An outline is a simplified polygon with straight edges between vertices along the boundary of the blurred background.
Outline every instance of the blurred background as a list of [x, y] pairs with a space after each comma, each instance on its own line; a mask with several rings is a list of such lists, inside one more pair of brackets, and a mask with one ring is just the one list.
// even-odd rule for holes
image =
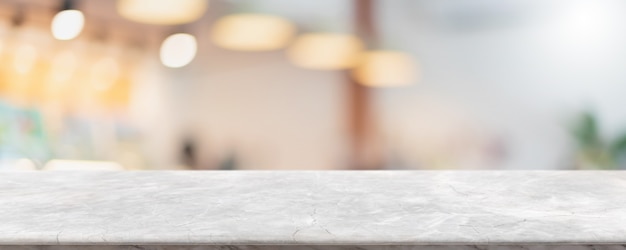
[[327, 0], [305, 1], [281, 0], [122, 0], [112, 1], [0, 0], [0, 170], [124, 169], [133, 170], [200, 169], [296, 169], [319, 170], [344, 169], [626, 169], [626, 2], [618, 0], [392, 0]]

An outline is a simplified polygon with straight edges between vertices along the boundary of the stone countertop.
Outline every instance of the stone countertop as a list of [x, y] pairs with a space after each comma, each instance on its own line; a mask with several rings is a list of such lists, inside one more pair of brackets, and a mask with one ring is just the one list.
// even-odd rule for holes
[[343, 171], [326, 172], [304, 171], [232, 171], [60, 172], [0, 172], [0, 245], [49, 245], [68, 244], [89, 245], [166, 244], [175, 245], [397, 245], [498, 244], [617, 244], [626, 242], [626, 172], [612, 171]]

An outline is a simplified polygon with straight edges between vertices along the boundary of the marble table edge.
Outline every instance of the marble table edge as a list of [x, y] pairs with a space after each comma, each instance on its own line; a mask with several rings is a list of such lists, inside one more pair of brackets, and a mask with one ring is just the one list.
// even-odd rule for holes
[[348, 241], [335, 242], [329, 241], [309, 241], [287, 242], [269, 242], [247, 241], [195, 241], [191, 242], [175, 241], [79, 241], [58, 241], [54, 242], [37, 240], [18, 240], [4, 241], [0, 240], [0, 246], [17, 245], [25, 246], [28, 245], [53, 246], [71, 245], [75, 246], [86, 245], [116, 246], [129, 245], [164, 246], [267, 246], [465, 246], [469, 245], [492, 246], [573, 246], [596, 245], [620, 245], [626, 248], [626, 241], [525, 241], [499, 241], [495, 242], [479, 241], [472, 242], [470, 241], [455, 241], [447, 242], [443, 241], [431, 242], [408, 242]]

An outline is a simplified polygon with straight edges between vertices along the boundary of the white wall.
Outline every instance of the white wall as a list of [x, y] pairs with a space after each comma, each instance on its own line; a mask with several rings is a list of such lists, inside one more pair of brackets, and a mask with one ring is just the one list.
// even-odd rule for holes
[[[457, 113], [471, 115], [470, 122], [487, 129], [488, 136], [502, 139], [506, 149], [507, 159], [491, 167], [523, 169], [548, 169], [569, 167], [571, 162], [571, 148], [567, 128], [573, 116], [587, 108], [598, 111], [606, 133], [614, 133], [626, 124], [626, 115], [621, 107], [626, 103], [623, 97], [625, 76], [622, 66], [625, 59], [623, 18], [626, 11], [624, 1], [519, 1], [515, 0], [501, 1], [484, 0], [467, 2], [450, 0], [446, 1], [389, 1], [382, 4], [385, 35], [390, 44], [411, 51], [421, 63], [422, 79], [418, 85], [405, 89], [380, 92], [380, 107], [386, 115], [387, 130], [395, 130], [395, 126], [405, 126], [403, 139], [414, 138], [407, 148], [415, 148], [419, 143], [420, 126], [407, 126], [413, 121], [433, 119], [417, 109], [426, 97], [443, 97], [436, 100], [443, 106], [454, 106]], [[446, 137], [459, 129], [452, 127]], [[408, 115], [414, 118], [403, 121]], [[408, 21], [414, 25], [402, 25]], [[444, 124], [446, 119], [438, 117]]]
[[[325, 169], [338, 168], [342, 165], [344, 144], [342, 99], [343, 85], [339, 75], [335, 73], [310, 71], [296, 68], [286, 61], [282, 52], [266, 52], [252, 53], [225, 51], [214, 47], [209, 43], [203, 43], [200, 49], [202, 55], [188, 68], [177, 70], [169, 70], [175, 80], [170, 83], [184, 89], [179, 93], [178, 100], [184, 103], [184, 108], [175, 111], [182, 113], [184, 122], [179, 133], [183, 136], [195, 136], [200, 147], [202, 165], [208, 167], [214, 166], [216, 162], [232, 153], [239, 157], [240, 169]], [[201, 41], [207, 37], [198, 37]]]

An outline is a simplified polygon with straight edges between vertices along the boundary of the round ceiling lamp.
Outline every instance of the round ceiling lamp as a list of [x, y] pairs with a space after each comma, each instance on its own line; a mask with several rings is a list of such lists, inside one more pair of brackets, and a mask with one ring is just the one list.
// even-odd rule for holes
[[194, 36], [186, 33], [178, 33], [170, 36], [165, 39], [162, 44], [160, 50], [160, 57], [161, 61], [166, 67], [175, 68], [179, 68], [184, 66], [190, 63], [194, 59], [197, 52], [197, 44], [196, 40]]
[[74, 1], [68, 0], [64, 0], [61, 9], [54, 17], [51, 24], [51, 29], [53, 37], [58, 40], [71, 40], [77, 37], [82, 32], [85, 22], [85, 18], [82, 12], [74, 7]]
[[376, 51], [369, 51], [362, 54], [358, 66], [353, 70], [352, 74], [356, 81], [364, 85], [372, 87], [389, 87], [409, 85], [415, 82], [416, 78], [416, 72], [415, 74], [416, 65], [410, 55], [396, 51], [390, 51], [378, 50]]
[[290, 60], [296, 65], [303, 68], [322, 70], [338, 70], [351, 68], [355, 66], [358, 61], [358, 57], [363, 50], [364, 46], [360, 39], [355, 36], [349, 34], [329, 33], [310, 33], [299, 36], [294, 43], [289, 49], [287, 53]]
[[205, 12], [208, 6], [208, 0], [117, 0], [117, 10], [120, 15], [125, 18], [136, 22], [161, 25], [172, 25], [192, 22], [200, 18]]
[[264, 51], [280, 49], [286, 46], [293, 36], [295, 32], [295, 28], [293, 24], [286, 19], [276, 16], [260, 14], [237, 14], [224, 17], [218, 20], [215, 24], [212, 30], [212, 40], [218, 46], [227, 49], [245, 51]]

